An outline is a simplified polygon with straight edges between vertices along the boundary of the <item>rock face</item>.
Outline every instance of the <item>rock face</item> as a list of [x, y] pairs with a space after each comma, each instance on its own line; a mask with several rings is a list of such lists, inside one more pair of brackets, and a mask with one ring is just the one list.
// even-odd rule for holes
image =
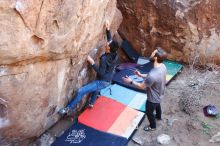
[[220, 63], [220, 17], [220, 1], [218, 0], [156, 0], [140, 0], [136, 1], [118, 0], [118, 7], [121, 11], [123, 16], [123, 21], [121, 25], [119, 30], [123, 37], [130, 41], [137, 51], [142, 55], [149, 55], [156, 46], [160, 46], [164, 48], [169, 54], [169, 59], [191, 63], [204, 64], [208, 62], [215, 63]]
[[122, 18], [120, 11], [116, 7], [116, 0], [82, 0], [77, 1], [69, 0], [5, 0], [0, 2], [0, 71], [0, 145], [20, 145], [25, 146], [31, 138], [37, 137], [56, 122], [60, 117], [55, 113], [68, 102], [72, 98], [72, 94], [81, 86], [88, 81], [89, 77], [94, 74], [87, 67], [85, 60], [86, 56], [90, 53], [94, 56], [99, 50], [95, 49], [102, 45], [106, 41], [105, 36], [104, 22], [107, 18], [111, 23], [111, 30], [115, 31], [121, 22]]

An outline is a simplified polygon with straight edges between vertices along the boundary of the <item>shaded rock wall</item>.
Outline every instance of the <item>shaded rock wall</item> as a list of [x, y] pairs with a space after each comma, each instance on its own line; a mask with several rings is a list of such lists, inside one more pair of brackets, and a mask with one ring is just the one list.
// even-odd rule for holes
[[128, 39], [140, 54], [145, 55], [149, 55], [156, 46], [160, 46], [164, 48], [169, 54], [169, 59], [180, 61], [189, 62], [189, 63], [206, 64], [207, 62], [216, 63], [220, 63], [220, 10], [220, 1], [218, 0], [156, 0], [133, 0], [129, 1], [125, 0], [118, 0], [118, 7], [121, 11], [123, 16], [123, 21], [119, 29], [124, 38]]
[[37, 0], [5, 0], [0, 2], [0, 87], [0, 145], [26, 145], [30, 139], [38, 136], [55, 123], [60, 117], [55, 113], [68, 102], [71, 100], [73, 92], [88, 81], [94, 73], [87, 66], [85, 59], [88, 54], [95, 56], [96, 53], [100, 54], [102, 50], [95, 49], [102, 45], [106, 41], [105, 36], [104, 22], [107, 18], [111, 23], [112, 32], [116, 30], [121, 22], [122, 18], [120, 11], [116, 7], [116, 0]]

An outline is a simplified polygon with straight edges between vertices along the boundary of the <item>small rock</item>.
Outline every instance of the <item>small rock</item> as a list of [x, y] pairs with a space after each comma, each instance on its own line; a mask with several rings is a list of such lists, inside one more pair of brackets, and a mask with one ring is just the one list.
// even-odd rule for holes
[[198, 83], [194, 82], [191, 81], [188, 85], [190, 87], [194, 87], [198, 85]]
[[143, 145], [144, 143], [144, 142], [141, 138], [137, 137], [135, 137], [131, 139], [136, 143], [140, 145]]
[[170, 140], [171, 140], [170, 136], [165, 134], [162, 134], [157, 137], [157, 142], [163, 145], [165, 145], [169, 144]]
[[167, 119], [167, 122], [168, 126], [172, 126], [174, 121], [177, 121], [179, 119]]
[[219, 131], [216, 135], [212, 136], [212, 138], [208, 141], [212, 143], [220, 142], [220, 133]]

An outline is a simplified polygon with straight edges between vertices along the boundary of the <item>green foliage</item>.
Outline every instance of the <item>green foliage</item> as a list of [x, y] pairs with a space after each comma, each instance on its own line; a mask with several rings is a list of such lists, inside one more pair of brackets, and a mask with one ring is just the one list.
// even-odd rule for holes
[[210, 132], [213, 127], [214, 126], [212, 126], [205, 122], [202, 122], [201, 124], [203, 128], [203, 134], [211, 136]]
[[215, 118], [218, 119], [220, 119], [220, 114], [217, 114]]

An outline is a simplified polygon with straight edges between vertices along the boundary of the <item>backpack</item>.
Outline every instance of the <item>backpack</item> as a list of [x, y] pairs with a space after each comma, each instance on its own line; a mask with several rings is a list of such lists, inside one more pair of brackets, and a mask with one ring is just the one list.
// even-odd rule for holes
[[219, 113], [217, 108], [213, 105], [210, 104], [210, 105], [205, 106], [203, 109], [204, 115], [207, 116], [215, 116], [219, 114], [217, 113]]

